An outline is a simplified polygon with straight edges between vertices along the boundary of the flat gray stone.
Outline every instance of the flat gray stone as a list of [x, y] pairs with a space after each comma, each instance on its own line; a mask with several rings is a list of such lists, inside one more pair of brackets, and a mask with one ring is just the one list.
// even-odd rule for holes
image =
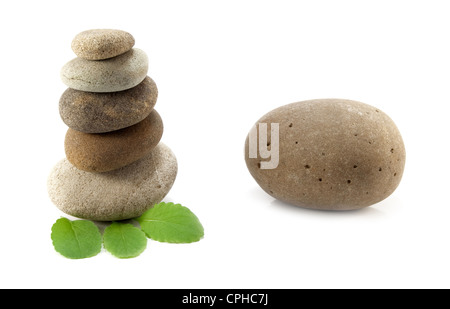
[[69, 215], [80, 218], [98, 221], [109, 221], [131, 219], [139, 216], [155, 204], [160, 202], [169, 192], [175, 180], [177, 173], [177, 160], [170, 148], [160, 142], [149, 155], [125, 167], [113, 171], [102, 173], [93, 173], [80, 170], [75, 167], [66, 159], [61, 160], [52, 170], [48, 178], [47, 186], [50, 199], [59, 209]]
[[117, 57], [99, 61], [92, 61], [77, 57], [64, 65], [60, 73], [62, 81], [70, 88], [82, 91], [93, 92], [114, 92], [126, 90], [134, 87], [143, 81], [147, 74], [148, 68], [148, 58], [145, 52], [139, 49], [134, 48], [129, 51]]

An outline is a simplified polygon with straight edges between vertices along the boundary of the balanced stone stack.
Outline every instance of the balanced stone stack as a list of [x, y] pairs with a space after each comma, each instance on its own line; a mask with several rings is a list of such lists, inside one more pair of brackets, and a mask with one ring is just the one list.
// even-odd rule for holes
[[80, 218], [101, 221], [122, 220], [137, 217], [165, 197], [174, 183], [177, 172], [177, 163], [175, 155], [168, 147], [160, 142], [163, 132], [163, 122], [155, 108], [158, 92], [155, 82], [147, 75], [148, 67], [148, 58], [144, 51], [134, 48], [135, 41], [132, 35], [124, 31], [101, 29], [81, 32], [72, 40], [72, 48], [77, 57], [66, 64], [61, 71], [62, 81], [69, 87], [60, 98], [59, 109], [62, 120], [69, 128], [65, 137], [65, 149], [66, 157], [53, 168], [48, 179], [48, 190], [50, 198], [59, 209], [68, 214]]

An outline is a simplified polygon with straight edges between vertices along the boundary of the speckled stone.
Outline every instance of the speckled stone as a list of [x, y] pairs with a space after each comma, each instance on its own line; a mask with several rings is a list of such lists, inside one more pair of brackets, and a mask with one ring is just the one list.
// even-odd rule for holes
[[135, 38], [129, 33], [121, 30], [107, 29], [93, 29], [91, 30], [84, 31], [76, 35], [71, 44], [72, 49], [77, 56], [89, 60], [102, 60], [118, 56], [130, 50], [135, 45]]
[[100, 221], [124, 220], [137, 217], [163, 199], [171, 189], [177, 174], [177, 163], [175, 155], [166, 145], [159, 143], [147, 156], [125, 167], [105, 173], [90, 173], [78, 169], [66, 159], [61, 160], [52, 170], [48, 178], [47, 186], [50, 199], [59, 209], [69, 215], [85, 219]]
[[89, 172], [105, 172], [120, 168], [136, 161], [145, 156], [157, 145], [161, 138], [163, 133], [163, 123], [161, 117], [154, 109], [146, 119], [132, 126], [119, 130], [113, 132], [92, 134], [80, 132], [69, 128], [65, 137], [65, 151], [67, 159], [77, 168]]
[[93, 92], [113, 92], [126, 90], [136, 86], [143, 81], [147, 74], [148, 68], [148, 58], [144, 51], [134, 48], [129, 51], [117, 57], [99, 61], [92, 61], [77, 57], [64, 65], [60, 73], [63, 83], [70, 88], [82, 91]]
[[118, 92], [102, 93], [85, 92], [69, 88], [62, 94], [59, 104], [59, 111], [62, 119], [67, 126], [75, 130], [87, 133], [103, 133], [121, 129], [135, 124], [141, 121], [149, 115], [157, 101], [158, 90], [156, 84], [148, 75], [139, 85], [128, 90]]
[[[271, 160], [261, 158], [259, 151], [256, 158], [249, 158], [249, 135], [245, 144], [245, 160], [250, 173], [263, 190], [275, 198], [285, 202], [307, 208], [327, 210], [349, 210], [362, 208], [379, 202], [391, 195], [399, 184], [403, 174], [405, 162], [405, 148], [399, 131], [393, 121], [382, 111], [372, 106], [355, 101], [338, 99], [320, 99], [293, 103], [275, 109], [263, 116], [257, 123], [267, 123], [270, 129], [272, 123], [279, 123], [279, 163], [275, 169], [262, 169], [262, 162]], [[269, 133], [267, 143], [269, 149], [275, 144], [271, 137]]]

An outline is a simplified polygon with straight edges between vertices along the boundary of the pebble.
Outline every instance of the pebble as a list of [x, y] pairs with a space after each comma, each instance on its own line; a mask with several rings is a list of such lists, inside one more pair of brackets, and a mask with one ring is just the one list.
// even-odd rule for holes
[[61, 70], [60, 75], [64, 84], [70, 88], [82, 91], [93, 92], [114, 92], [126, 90], [134, 87], [141, 83], [147, 75], [148, 67], [148, 58], [144, 51], [134, 48], [129, 51], [119, 56], [101, 61], [92, 61], [77, 57], [65, 64]]
[[118, 130], [106, 133], [99, 133], [95, 134], [85, 133], [69, 128], [65, 137], [65, 151], [67, 159], [77, 168], [88, 172], [105, 172], [120, 168], [136, 161], [147, 155], [159, 142], [163, 133], [163, 123], [161, 118], [157, 111], [153, 110], [150, 115], [140, 122], [132, 126]]
[[103, 133], [121, 129], [135, 124], [141, 121], [149, 115], [156, 103], [158, 94], [157, 86], [153, 80], [148, 76], [139, 85], [130, 89], [119, 92], [103, 93], [85, 92], [69, 88], [62, 94], [59, 104], [59, 109], [60, 115], [65, 124], [72, 129], [86, 133]]
[[[400, 133], [394, 122], [378, 108], [359, 102], [340, 99], [319, 99], [288, 104], [271, 111], [258, 120], [256, 124], [267, 123], [268, 129], [267, 149], [272, 152], [269, 158], [258, 150], [256, 158], [250, 158], [249, 145], [250, 133], [245, 142], [245, 160], [249, 171], [261, 188], [270, 195], [279, 200], [302, 207], [325, 210], [352, 210], [370, 206], [383, 200], [393, 193], [401, 181], [405, 164], [405, 147]], [[270, 135], [272, 123], [279, 125], [279, 144]], [[279, 162], [275, 168], [263, 168], [265, 164], [275, 157], [278, 152]]]
[[167, 195], [175, 180], [177, 173], [177, 160], [172, 151], [164, 143], [159, 143], [147, 156], [125, 167], [105, 173], [91, 173], [80, 170], [74, 166], [66, 159], [61, 160], [52, 170], [48, 178], [47, 184], [48, 192], [51, 200], [60, 210], [69, 215], [84, 219], [100, 221], [106, 221], [123, 220], [137, 217], [155, 204], [160, 202]]
[[77, 56], [89, 60], [102, 60], [118, 56], [130, 50], [135, 45], [135, 38], [129, 33], [121, 30], [107, 29], [93, 29], [91, 30], [84, 31], [75, 36], [71, 45], [72, 49]]

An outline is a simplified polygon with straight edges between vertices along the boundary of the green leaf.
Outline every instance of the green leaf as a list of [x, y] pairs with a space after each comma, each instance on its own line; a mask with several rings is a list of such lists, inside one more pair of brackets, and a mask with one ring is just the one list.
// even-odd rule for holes
[[106, 250], [107, 250], [113, 255], [119, 258], [130, 258], [135, 257], [141, 254], [146, 248], [147, 243], [147, 239], [144, 233], [139, 229], [130, 224], [121, 223], [113, 222], [110, 226], [105, 229], [103, 236], [104, 245]]
[[204, 235], [204, 230], [199, 220], [188, 208], [178, 204], [161, 202], [161, 203], [154, 205], [154, 207], [148, 210], [141, 216], [136, 219], [140, 224], [142, 229], [148, 237], [156, 241], [174, 243], [189, 243], [199, 241]]
[[53, 225], [51, 231], [51, 237], [55, 250], [64, 256], [71, 259], [81, 259], [96, 256], [101, 250], [102, 242], [100, 233], [97, 227], [93, 222], [85, 220], [79, 220], [71, 221], [66, 218], [59, 218]]

